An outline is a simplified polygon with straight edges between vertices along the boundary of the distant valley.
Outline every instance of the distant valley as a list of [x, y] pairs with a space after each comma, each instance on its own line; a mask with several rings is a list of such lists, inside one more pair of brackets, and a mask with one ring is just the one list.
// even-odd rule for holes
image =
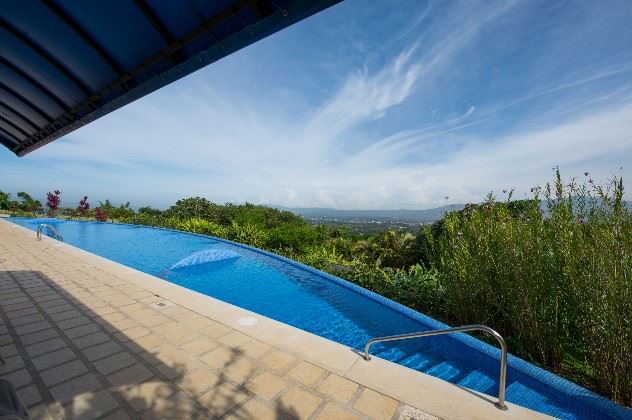
[[352, 232], [359, 234], [368, 234], [390, 229], [417, 231], [422, 224], [429, 224], [442, 218], [446, 212], [461, 210], [466, 205], [460, 204], [453, 204], [431, 209], [421, 210], [343, 210], [328, 208], [291, 208], [279, 206], [273, 206], [279, 209], [289, 211], [303, 217], [311, 223], [316, 224], [324, 223], [333, 226], [345, 226]]

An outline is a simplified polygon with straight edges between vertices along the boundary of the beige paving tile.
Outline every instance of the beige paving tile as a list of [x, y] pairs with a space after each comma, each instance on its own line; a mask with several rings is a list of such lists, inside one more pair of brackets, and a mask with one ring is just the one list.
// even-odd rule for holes
[[238, 350], [227, 347], [217, 347], [217, 348], [208, 353], [205, 354], [200, 357], [200, 360], [209, 366], [217, 369], [221, 369], [229, 365], [239, 358], [243, 357], [240, 351]]
[[222, 374], [236, 382], [240, 384], [245, 382], [250, 379], [254, 377], [257, 372], [257, 367], [254, 363], [247, 359], [242, 357], [237, 359], [233, 362], [225, 366], [221, 371]]
[[256, 359], [260, 358], [271, 350], [272, 346], [255, 339], [249, 338], [249, 340], [235, 348], [239, 349], [242, 353], [242, 354], [251, 358]]
[[122, 341], [127, 341], [137, 339], [144, 336], [148, 335], [151, 331], [147, 328], [139, 326], [136, 326], [131, 328], [115, 334], [116, 337]]
[[124, 333], [134, 328], [140, 328], [142, 327], [139, 322], [133, 319], [129, 318], [125, 318], [123, 319], [111, 322], [108, 326], [108, 330], [114, 332], [119, 332], [119, 331]]
[[210, 351], [218, 346], [214, 341], [206, 337], [199, 337], [181, 346], [183, 350], [195, 356], [198, 356]]
[[354, 406], [355, 409], [377, 420], [381, 420], [382, 419], [387, 420], [392, 418], [399, 404], [399, 402], [382, 394], [368, 388], [365, 388], [360, 395]]
[[174, 390], [169, 384], [158, 381], [149, 381], [132, 386], [126, 386], [117, 388], [117, 390], [136, 412], [140, 412], [155, 406], [158, 401], [169, 399], [173, 394]]
[[265, 365], [274, 370], [278, 372], [283, 373], [287, 372], [297, 361], [295, 357], [279, 350], [276, 350], [262, 358], [261, 360]]
[[229, 333], [224, 335], [219, 338], [219, 341], [228, 346], [233, 347], [238, 347], [243, 344], [247, 343], [251, 339], [248, 336], [238, 331], [233, 330]]
[[187, 369], [177, 365], [171, 365], [160, 363], [155, 366], [155, 369], [170, 380], [174, 381], [182, 377]]
[[360, 417], [349, 411], [335, 404], [331, 403], [327, 403], [327, 404], [318, 415], [316, 418], [318, 420], [328, 420], [332, 419], [341, 420], [360, 420]]
[[216, 338], [228, 333], [232, 330], [225, 325], [218, 323], [214, 322], [209, 325], [203, 327], [198, 330], [201, 334], [205, 335], [212, 338]]
[[278, 399], [277, 406], [277, 410], [285, 414], [294, 418], [306, 419], [314, 412], [322, 400], [321, 398], [297, 387], [293, 387]]
[[[163, 342], [160, 346], [148, 352], [143, 353], [142, 357], [150, 363], [155, 364], [162, 362], [169, 364], [173, 361], [173, 355], [179, 351], [178, 347], [172, 344], [167, 342]], [[146, 357], [151, 354], [151, 358]]]
[[[130, 312], [129, 315], [132, 319], [136, 320], [140, 323], [143, 323], [143, 320], [150, 319], [156, 316], [160, 316], [155, 311], [146, 306], [145, 305], [144, 309], [136, 311]], [[166, 318], [167, 322], [170, 319]], [[160, 324], [159, 322], [158, 324], [154, 324], [156, 325]]]
[[170, 318], [163, 316], [158, 314], [151, 317], [143, 318], [142, 318], [138, 321], [143, 325], [147, 327], [154, 327], [171, 321]]
[[246, 387], [257, 395], [267, 400], [271, 400], [287, 387], [289, 381], [271, 372], [264, 372], [251, 381], [247, 383]]
[[202, 406], [211, 412], [215, 416], [220, 417], [239, 404], [246, 400], [249, 396], [249, 394], [243, 390], [236, 387], [228, 382], [224, 382], [199, 397], [198, 400]]
[[349, 401], [358, 388], [357, 384], [353, 382], [332, 373], [317, 387], [317, 391], [321, 392], [329, 397], [344, 403]]
[[199, 395], [221, 382], [219, 376], [208, 369], [200, 368], [189, 372], [185, 372], [181, 382], [179, 385], [182, 389], [184, 391], [190, 395], [194, 396]]
[[142, 347], [146, 351], [154, 349], [158, 347], [164, 343], [164, 339], [155, 334], [151, 333], [148, 335], [134, 339], [135, 343]]
[[227, 415], [224, 418], [228, 420], [241, 420], [245, 419], [268, 420], [274, 420], [281, 419], [281, 416], [277, 416], [277, 412], [261, 402], [255, 399], [251, 399]]
[[292, 368], [288, 373], [289, 377], [307, 386], [311, 386], [326, 373], [326, 370], [304, 361], [300, 361], [297, 365]]
[[[154, 400], [149, 410], [143, 413], [141, 417], [146, 420], [182, 419], [190, 419], [195, 418], [198, 411], [195, 400], [183, 393], [184, 392], [179, 392], [167, 398], [158, 398]], [[204, 418], [204, 416], [197, 418]]]

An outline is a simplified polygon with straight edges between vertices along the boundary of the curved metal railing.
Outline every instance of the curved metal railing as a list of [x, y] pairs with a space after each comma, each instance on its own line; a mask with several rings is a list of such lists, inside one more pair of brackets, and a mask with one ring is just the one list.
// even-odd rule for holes
[[507, 361], [507, 346], [504, 339], [498, 332], [491, 328], [483, 325], [467, 325], [464, 326], [438, 330], [433, 330], [407, 334], [379, 337], [371, 339], [366, 343], [364, 350], [364, 359], [368, 361], [370, 358], [369, 352], [371, 345], [379, 342], [383, 342], [400, 340], [433, 336], [458, 332], [481, 331], [488, 333], [496, 338], [500, 344], [501, 348], [500, 373], [498, 398], [498, 402], [494, 404], [501, 410], [508, 410], [505, 401], [506, 375]]
[[61, 242], [64, 242], [63, 236], [61, 234], [55, 227], [49, 224], [41, 224], [38, 226], [37, 233], [37, 239], [41, 241], [42, 239], [42, 234], [45, 228], [46, 229], [53, 234], [51, 235], [47, 235]]

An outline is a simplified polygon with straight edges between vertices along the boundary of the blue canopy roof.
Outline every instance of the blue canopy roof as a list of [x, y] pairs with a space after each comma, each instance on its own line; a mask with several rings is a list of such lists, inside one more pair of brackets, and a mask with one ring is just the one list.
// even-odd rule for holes
[[106, 114], [252, 43], [334, 4], [341, 0], [123, 0], [108, 1], [43, 0], [6, 0], [0, 8], [0, 142], [20, 157]]

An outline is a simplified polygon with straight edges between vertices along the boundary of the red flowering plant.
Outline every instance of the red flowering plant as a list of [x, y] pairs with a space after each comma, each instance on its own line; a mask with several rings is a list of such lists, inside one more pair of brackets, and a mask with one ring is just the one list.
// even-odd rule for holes
[[86, 196], [84, 196], [82, 200], [80, 200], [78, 208], [79, 212], [84, 218], [86, 214], [89, 209], [90, 209], [90, 205], [88, 201], [88, 197]]
[[107, 221], [107, 214], [99, 207], [98, 206], [95, 210], [95, 219], [98, 221], [103, 222]]
[[48, 213], [49, 217], [53, 217], [61, 201], [60, 194], [62, 193], [58, 190], [55, 190], [55, 191], [47, 193], [47, 206], [49, 209]]

